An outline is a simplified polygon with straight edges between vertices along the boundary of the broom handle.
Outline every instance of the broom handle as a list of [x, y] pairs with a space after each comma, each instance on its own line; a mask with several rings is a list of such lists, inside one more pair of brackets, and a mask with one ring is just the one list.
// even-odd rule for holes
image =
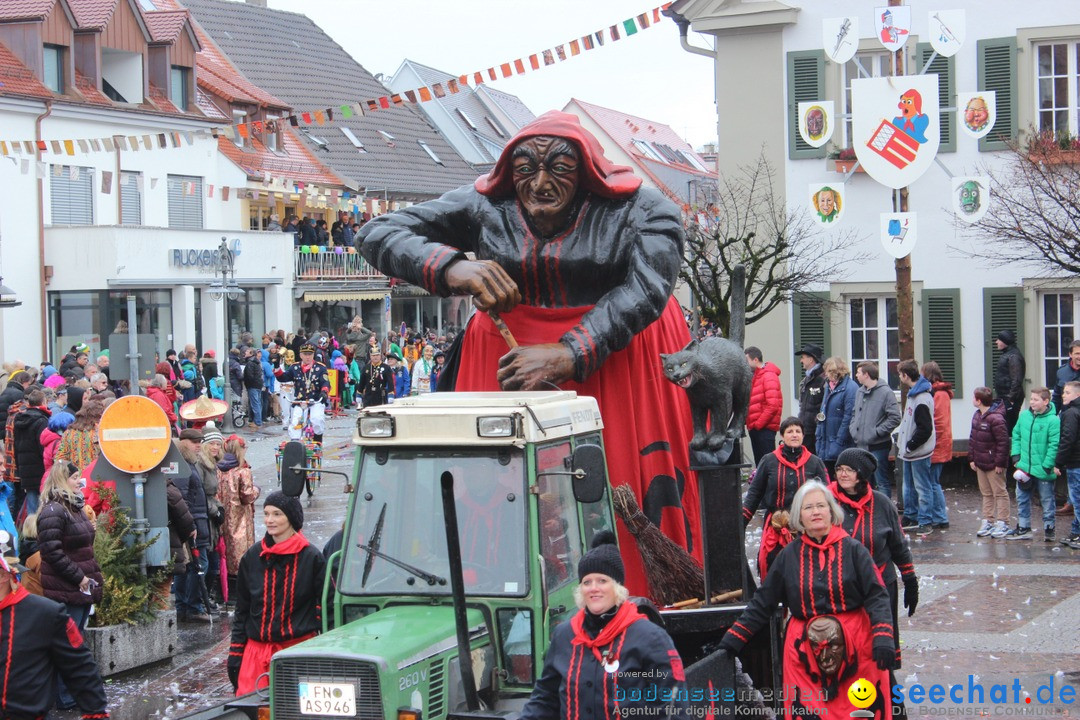
[[742, 588], [738, 589], [716, 595], [711, 598], [710, 603], [721, 603], [740, 598], [742, 595]]
[[492, 310], [487, 313], [506, 342], [510, 349], [518, 348], [518, 344], [511, 331], [497, 312]]
[[681, 601], [668, 606], [672, 609], [676, 609], [683, 608], [696, 604], [700, 604], [700, 600], [696, 598], [692, 598], [690, 599]]

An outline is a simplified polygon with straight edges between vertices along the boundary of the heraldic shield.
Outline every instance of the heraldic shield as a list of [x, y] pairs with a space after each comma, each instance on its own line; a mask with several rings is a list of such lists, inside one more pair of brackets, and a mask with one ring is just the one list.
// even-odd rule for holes
[[926, 75], [856, 79], [851, 82], [852, 126], [853, 149], [863, 169], [876, 181], [891, 188], [896, 189], [909, 185], [919, 178], [932, 164], [940, 145], [940, 112], [937, 74]]

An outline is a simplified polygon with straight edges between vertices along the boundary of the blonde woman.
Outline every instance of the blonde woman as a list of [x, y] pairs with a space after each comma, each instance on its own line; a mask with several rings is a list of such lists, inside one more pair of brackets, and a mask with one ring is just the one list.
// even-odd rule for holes
[[849, 368], [842, 358], [834, 356], [824, 361], [823, 369], [826, 380], [820, 412], [817, 418], [816, 441], [815, 453], [824, 463], [831, 479], [835, 479], [835, 462], [842, 451], [855, 446], [849, 428], [852, 418], [859, 385], [851, 378]]
[[[84, 499], [81, 492], [79, 475], [74, 465], [66, 462], [54, 463], [42, 489], [41, 506], [38, 516], [38, 545], [41, 556], [40, 574], [43, 594], [46, 598], [62, 604], [80, 631], [85, 628], [92, 604], [101, 602], [103, 577], [94, 555], [95, 526], [83, 511]], [[75, 702], [61, 681], [59, 686], [58, 709], [74, 708]]]
[[227, 572], [231, 579], [237, 574], [240, 560], [244, 553], [254, 542], [254, 504], [259, 495], [259, 490], [253, 483], [251, 469], [245, 460], [246, 442], [237, 435], [231, 435], [224, 442], [222, 459], [217, 463], [218, 487], [218, 499], [224, 509], [224, 521], [220, 532], [225, 540], [225, 557]]

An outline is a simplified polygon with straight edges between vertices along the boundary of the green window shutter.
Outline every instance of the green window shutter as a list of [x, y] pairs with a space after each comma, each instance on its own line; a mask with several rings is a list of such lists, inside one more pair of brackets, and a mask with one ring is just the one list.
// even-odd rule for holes
[[[945, 57], [941, 55], [937, 55], [924, 74], [937, 74], [939, 78], [939, 104], [941, 108], [952, 107], [956, 105], [955, 57]], [[956, 152], [956, 125], [957, 117], [955, 112], [947, 112], [943, 110], [940, 114], [941, 124], [941, 135], [939, 152]], [[917, 47], [917, 56], [919, 60], [918, 70], [921, 72], [935, 52], [929, 43], [919, 43]]]
[[803, 140], [798, 130], [798, 103], [825, 100], [824, 71], [824, 50], [812, 50], [810, 51], [795, 51], [787, 53], [788, 125], [788, 137], [789, 159], [825, 158], [826, 154], [826, 147], [816, 148], [812, 147]]
[[793, 294], [794, 340], [796, 350], [808, 343], [817, 344], [823, 348], [825, 357], [831, 356], [831, 342], [830, 319], [831, 306], [828, 292], [802, 292]]
[[922, 293], [923, 359], [938, 362], [946, 381], [953, 385], [955, 397], [963, 397], [961, 328], [960, 323], [960, 289], [942, 289], [932, 290], [924, 289]]
[[1006, 288], [984, 288], [983, 293], [984, 315], [984, 342], [987, 349], [985, 353], [985, 385], [992, 388], [995, 367], [1001, 354], [994, 341], [998, 333], [1004, 330], [1013, 330], [1016, 334], [1018, 347], [1023, 348], [1024, 344], [1023, 309], [1023, 288], [1004, 287]]
[[979, 90], [996, 92], [996, 118], [994, 127], [988, 135], [978, 141], [980, 151], [1008, 150], [1008, 141], [1016, 138], [1018, 133], [1017, 100], [1017, 88], [1016, 37], [1011, 37], [977, 40], [977, 86]]

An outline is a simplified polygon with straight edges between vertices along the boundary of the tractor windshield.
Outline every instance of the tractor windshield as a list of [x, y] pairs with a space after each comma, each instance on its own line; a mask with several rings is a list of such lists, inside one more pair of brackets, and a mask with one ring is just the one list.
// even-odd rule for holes
[[453, 474], [465, 593], [475, 595], [525, 595], [528, 589], [526, 506], [524, 456], [518, 448], [489, 448], [467, 451], [403, 449], [367, 450], [362, 461], [353, 520], [345, 546], [339, 591], [351, 595], [450, 595], [451, 587], [440, 479], [445, 470]]

